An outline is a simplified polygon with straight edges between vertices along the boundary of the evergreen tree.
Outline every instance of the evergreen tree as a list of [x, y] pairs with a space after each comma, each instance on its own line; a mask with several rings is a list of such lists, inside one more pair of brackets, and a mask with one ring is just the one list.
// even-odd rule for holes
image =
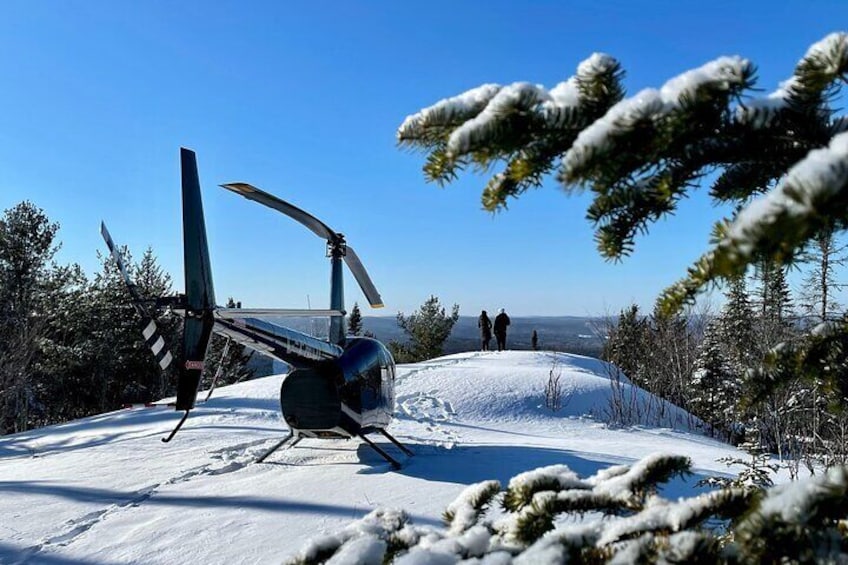
[[764, 358], [768, 351], [792, 338], [794, 334], [791, 293], [786, 278], [785, 269], [771, 261], [765, 261], [757, 266], [756, 274], [759, 284], [756, 290], [755, 297], [756, 318], [755, 329], [756, 336], [754, 342], [759, 349], [759, 355], [760, 359]]
[[[44, 212], [29, 202], [24, 202], [6, 211], [0, 222], [0, 433], [13, 432], [118, 408], [124, 403], [154, 400], [173, 392], [172, 381], [164, 377], [143, 340], [140, 325], [124, 283], [111, 257], [100, 256], [103, 269], [90, 282], [77, 264], [59, 266], [53, 259], [59, 245], [57, 240], [58, 224], [49, 221]], [[138, 291], [153, 313], [153, 300], [171, 291], [171, 279], [157, 264], [152, 250], [148, 249], [139, 264], [134, 264], [126, 249], [124, 255]], [[156, 322], [169, 343], [178, 343], [179, 319], [161, 318]]]
[[[96, 318], [92, 321], [95, 381], [98, 387], [97, 412], [113, 409], [127, 403], [151, 402], [173, 393], [175, 389], [176, 367], [173, 362], [164, 374], [143, 339], [141, 321], [132, 304], [132, 300], [117, 265], [110, 255], [103, 255], [98, 252], [101, 262], [101, 271], [95, 274], [90, 293], [91, 298], [96, 307]], [[180, 319], [166, 312], [156, 313], [155, 299], [171, 293], [171, 277], [158, 266], [151, 248], [146, 250], [141, 261], [136, 265], [128, 249], [125, 247], [119, 250], [139, 294], [148, 306], [147, 311], [154, 315], [167, 347], [179, 347]], [[177, 351], [172, 349], [171, 354], [176, 355]]]
[[634, 382], [639, 379], [644, 364], [647, 351], [647, 333], [648, 329], [646, 320], [641, 316], [637, 305], [633, 304], [627, 308], [622, 310], [615, 325], [609, 328], [607, 338], [604, 347], [603, 358], [615, 365]]
[[641, 370], [636, 382], [653, 394], [666, 402], [661, 401], [659, 407], [661, 411], [669, 408], [668, 402], [688, 409], [689, 398], [688, 388], [694, 370], [698, 344], [702, 338], [702, 331], [696, 318], [690, 311], [684, 314], [664, 315], [656, 308], [647, 321], [646, 341]]
[[737, 421], [736, 407], [741, 389], [743, 375], [728, 354], [721, 319], [712, 321], [707, 327], [703, 340], [699, 346], [692, 379], [692, 397], [688, 405], [695, 415], [710, 425], [712, 431], [728, 436]]
[[532, 331], [531, 338], [531, 346], [533, 351], [538, 351], [538, 335], [536, 330], [535, 329]]
[[397, 316], [397, 322], [407, 335], [408, 343], [403, 345], [393, 341], [389, 345], [393, 354], [398, 362], [415, 362], [441, 356], [443, 352], [442, 347], [452, 330], [459, 317], [459, 306], [454, 304], [450, 315], [446, 314], [445, 308], [440, 305], [439, 299], [435, 296], [431, 295], [419, 309], [409, 316], [405, 316], [399, 312]]
[[0, 432], [16, 432], [28, 429], [34, 421], [39, 405], [39, 389], [43, 388], [43, 375], [39, 375], [37, 368], [42, 359], [45, 345], [50, 338], [50, 327], [54, 313], [53, 308], [60, 304], [62, 294], [70, 283], [74, 270], [58, 267], [52, 261], [59, 247], [56, 237], [59, 225], [51, 221], [42, 210], [30, 202], [25, 201], [5, 211], [0, 221]]
[[804, 255], [804, 260], [810, 267], [802, 284], [800, 305], [804, 315], [814, 323], [821, 323], [835, 317], [841, 307], [834, 298], [836, 291], [841, 290], [846, 285], [838, 283], [835, 272], [838, 267], [844, 266], [848, 258], [845, 254], [846, 245], [838, 242], [832, 228], [816, 236], [810, 243], [808, 250]]
[[[91, 410], [99, 412], [117, 408], [124, 402], [123, 390], [139, 392], [130, 398], [129, 402], [141, 402], [143, 393], [141, 386], [135, 379], [139, 366], [149, 360], [150, 355], [145, 356], [140, 341], [140, 322], [132, 306], [130, 297], [117, 265], [109, 254], [105, 255], [97, 251], [102, 269], [93, 276], [89, 295], [94, 306], [91, 328], [93, 338], [91, 342], [95, 389], [95, 403]], [[131, 268], [132, 258], [128, 249], [124, 247], [119, 250], [126, 264]], [[144, 367], [141, 372], [153, 371], [153, 367]]]
[[358, 303], [355, 302], [348, 319], [348, 335], [361, 336], [363, 329], [363, 325], [361, 313]]
[[[140, 261], [131, 266], [131, 276], [142, 299], [148, 302], [148, 311], [156, 315], [157, 326], [171, 351], [172, 355], [176, 355], [180, 346], [181, 332], [181, 318], [157, 311], [155, 307], [156, 300], [173, 293], [172, 278], [160, 265], [151, 247], [147, 247], [144, 252]], [[124, 402], [146, 402], [158, 400], [173, 393], [175, 385], [173, 367], [166, 372], [162, 370], [152, 357], [149, 347], [144, 343], [143, 335], [136, 334], [135, 351], [139, 368], [144, 367], [143, 372], [137, 373], [138, 393], [125, 394]]]
[[69, 272], [72, 276], [71, 283], [55, 303], [49, 332], [52, 338], [43, 342], [43, 355], [38, 366], [38, 372], [43, 383], [43, 419], [36, 424], [43, 425], [61, 422], [86, 416], [102, 411], [98, 402], [97, 363], [96, 353], [101, 344], [97, 343], [96, 323], [102, 313], [98, 311], [99, 306], [92, 301], [90, 283], [78, 267], [74, 265]]
[[748, 369], [755, 365], [755, 360], [752, 350], [754, 338], [753, 312], [744, 277], [739, 276], [730, 278], [725, 294], [726, 301], [719, 317], [719, 323], [720, 341], [723, 346], [736, 374], [740, 376]]

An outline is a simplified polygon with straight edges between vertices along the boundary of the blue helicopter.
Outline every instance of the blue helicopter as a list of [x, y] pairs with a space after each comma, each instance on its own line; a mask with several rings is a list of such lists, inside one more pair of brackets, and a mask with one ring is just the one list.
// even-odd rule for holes
[[[280, 392], [281, 411], [290, 433], [261, 455], [256, 462], [261, 462], [283, 446], [292, 447], [305, 438], [360, 438], [397, 469], [401, 464], [366, 435], [380, 433], [408, 456], [413, 453], [385, 430], [394, 417], [396, 366], [389, 350], [375, 338], [345, 336], [344, 321], [343, 262], [347, 265], [372, 308], [383, 307], [382, 299], [359, 258], [343, 236], [310, 214], [247, 183], [228, 183], [221, 187], [280, 212], [299, 222], [327, 242], [327, 254], [331, 263], [330, 309], [324, 310], [266, 309], [225, 308], [216, 306], [196, 157], [193, 151], [181, 148], [185, 293], [155, 300], [154, 309], [166, 308], [182, 317], [182, 347], [176, 357], [167, 345], [150, 310], [150, 303], [141, 298], [105, 225], [101, 222], [101, 233], [121, 273], [141, 321], [142, 335], [163, 371], [177, 361], [177, 392], [175, 408], [184, 415], [163, 442], [170, 442], [185, 422], [196, 402], [208, 345], [213, 333], [223, 335], [229, 343], [242, 344], [262, 354], [286, 363], [293, 368], [283, 379]], [[330, 317], [329, 338], [323, 340], [264, 319], [270, 317]]]

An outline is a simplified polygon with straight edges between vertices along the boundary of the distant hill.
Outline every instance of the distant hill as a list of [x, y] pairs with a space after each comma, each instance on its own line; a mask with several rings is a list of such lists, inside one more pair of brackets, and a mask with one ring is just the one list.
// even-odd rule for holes
[[[603, 337], [598, 335], [603, 318], [568, 316], [534, 317], [511, 317], [511, 324], [508, 329], [507, 342], [508, 349], [521, 350], [531, 350], [531, 336], [534, 329], [537, 331], [540, 349], [558, 351], [599, 357], [603, 347]], [[476, 350], [480, 349], [480, 337], [476, 317], [461, 315], [445, 345], [445, 354]], [[382, 341], [405, 341], [405, 335], [398, 326], [395, 317], [364, 317], [364, 328], [373, 333]], [[496, 343], [493, 338], [491, 347], [496, 348]]]

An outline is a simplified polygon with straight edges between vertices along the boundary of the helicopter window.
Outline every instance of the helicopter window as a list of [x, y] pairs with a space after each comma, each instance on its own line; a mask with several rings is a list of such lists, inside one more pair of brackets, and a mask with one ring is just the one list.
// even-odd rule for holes
[[394, 364], [389, 364], [381, 367], [382, 379], [382, 395], [386, 404], [390, 407], [394, 407], [394, 392], [395, 370]]
[[366, 388], [374, 392], [375, 393], [379, 393], [382, 374], [382, 368], [376, 365], [370, 368], [367, 373], [366, 378]]
[[395, 378], [395, 369], [394, 365], [383, 365], [380, 369], [380, 373], [383, 378], [383, 383], [390, 382], [394, 382]]

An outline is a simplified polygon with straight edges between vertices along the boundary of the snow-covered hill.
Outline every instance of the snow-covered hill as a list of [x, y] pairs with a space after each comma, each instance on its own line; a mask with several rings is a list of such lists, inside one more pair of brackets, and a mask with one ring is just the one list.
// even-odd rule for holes
[[[377, 507], [405, 508], [415, 523], [438, 525], [445, 506], [468, 484], [488, 479], [507, 480], [521, 471], [562, 462], [583, 476], [608, 465], [629, 462], [659, 451], [691, 456], [698, 475], [726, 474], [728, 470], [717, 458], [739, 454], [735, 449], [688, 429], [691, 419], [680, 409], [661, 405], [643, 391], [624, 385], [624, 396], [643, 417], [643, 426], [615, 429], [602, 422], [610, 410], [610, 367], [588, 357], [538, 352], [461, 353], [399, 368], [397, 417], [389, 430], [416, 452], [395, 472], [372, 449], [356, 440], [305, 440], [292, 449], [275, 453], [261, 465], [252, 461], [287, 432], [278, 410], [279, 375], [219, 389], [209, 402], [199, 405], [175, 439], [167, 445], [159, 441], [180, 416], [165, 406], [123, 410], [0, 439], [0, 563], [250, 563], [281, 562], [318, 534], [336, 531]], [[555, 414], [545, 407], [544, 388], [552, 368], [561, 373], [564, 407]], [[669, 495], [682, 495], [694, 491], [697, 477], [669, 484]]]

